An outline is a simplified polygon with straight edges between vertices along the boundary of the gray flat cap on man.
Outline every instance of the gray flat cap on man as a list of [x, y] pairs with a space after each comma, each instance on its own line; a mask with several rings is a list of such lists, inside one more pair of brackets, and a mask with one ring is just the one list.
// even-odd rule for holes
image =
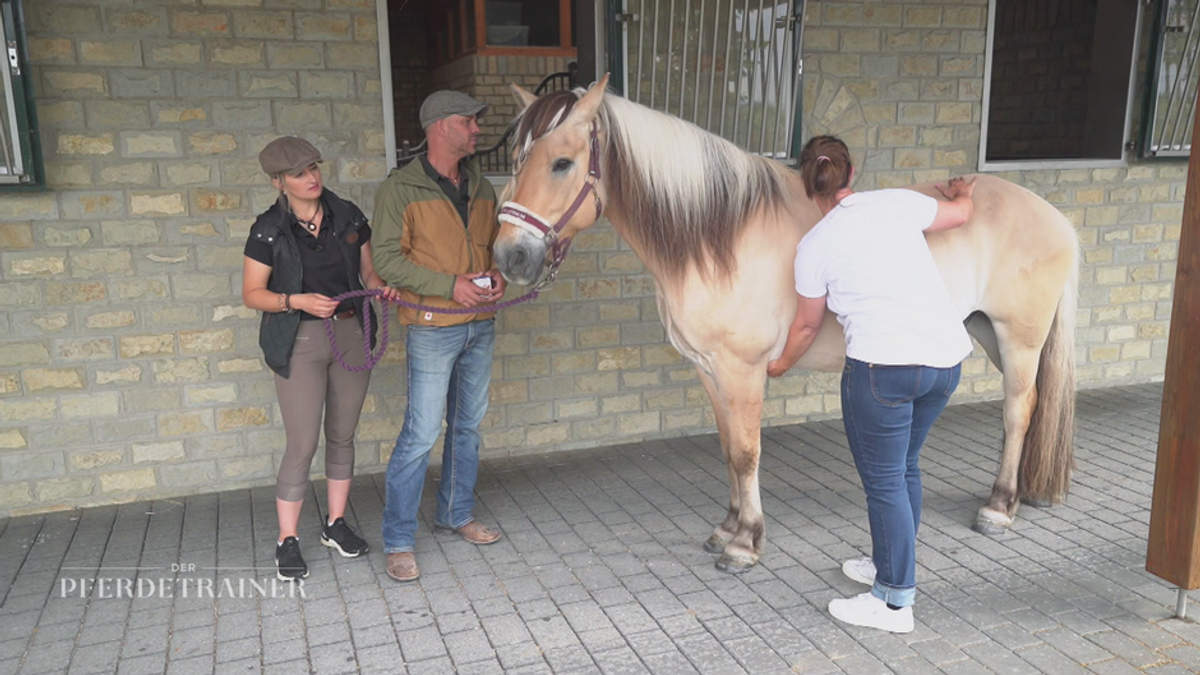
[[271, 176], [275, 176], [279, 174], [295, 174], [302, 171], [313, 164], [322, 161], [319, 150], [306, 140], [295, 136], [285, 136], [276, 139], [267, 144], [259, 154], [260, 164], [264, 172]]
[[440, 90], [428, 96], [423, 103], [419, 112], [419, 119], [423, 129], [439, 120], [453, 115], [476, 116], [481, 115], [488, 105], [466, 94], [451, 90]]

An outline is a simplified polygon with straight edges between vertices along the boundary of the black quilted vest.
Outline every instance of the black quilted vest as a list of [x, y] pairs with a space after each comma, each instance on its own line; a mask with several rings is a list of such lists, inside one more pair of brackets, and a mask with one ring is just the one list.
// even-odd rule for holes
[[[302, 294], [303, 273], [298, 241], [292, 227], [291, 217], [277, 202], [257, 218], [250, 230], [250, 238], [268, 243], [272, 248], [272, 271], [267, 283], [267, 289], [275, 293]], [[367, 219], [358, 207], [325, 188], [322, 198], [334, 228], [333, 233], [343, 257], [351, 291], [363, 289], [360, 277], [360, 245], [345, 240], [367, 224]], [[260, 326], [259, 341], [267, 366], [286, 379], [290, 373], [289, 364], [300, 320], [300, 313], [263, 312]], [[365, 305], [363, 298], [354, 298], [358, 322], [362, 325]], [[365, 309], [372, 312], [372, 326], [371, 345], [375, 345], [374, 329], [377, 323], [372, 309], [367, 305]]]

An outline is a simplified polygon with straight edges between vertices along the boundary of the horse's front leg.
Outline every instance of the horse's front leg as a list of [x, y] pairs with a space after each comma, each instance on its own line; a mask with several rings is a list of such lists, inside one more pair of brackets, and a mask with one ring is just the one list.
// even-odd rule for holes
[[[735, 574], [747, 571], [758, 562], [765, 540], [765, 530], [758, 477], [761, 442], [762, 373], [747, 367], [743, 373], [719, 373], [716, 380], [706, 381], [722, 433], [725, 454], [731, 482], [731, 503], [725, 521], [717, 527], [709, 541], [720, 540], [725, 544], [716, 565], [718, 569]], [[716, 547], [706, 544], [707, 551]]]
[[[1037, 393], [1035, 385], [1039, 354], [1039, 350], [1030, 348], [1016, 350], [1007, 345], [1002, 356], [1004, 368], [1003, 379], [1004, 388], [1003, 419], [1005, 433], [999, 471], [989, 501], [979, 510], [974, 528], [978, 532], [989, 535], [1003, 534], [1011, 525], [1019, 506], [1018, 477], [1025, 438], [1037, 400]], [[1004, 346], [1004, 335], [1000, 343]]]
[[713, 532], [703, 545], [704, 550], [709, 553], [718, 554], [724, 553], [727, 545], [734, 537], [737, 531], [740, 511], [740, 504], [739, 483], [730, 458], [729, 448], [723, 439], [722, 444], [723, 453], [727, 466], [730, 483], [730, 501], [725, 519], [715, 527]]
[[741, 424], [750, 413], [744, 413], [740, 410], [731, 411], [731, 444], [728, 458], [732, 477], [740, 494], [740, 508], [737, 514], [737, 529], [732, 539], [727, 542], [716, 566], [721, 571], [737, 574], [747, 571], [757, 563], [762, 553], [765, 537], [765, 525], [761, 503], [758, 470], [761, 447], [759, 422], [761, 409], [759, 404], [753, 414], [753, 424]]
[[726, 463], [729, 479], [730, 497], [727, 514], [724, 520], [715, 527], [713, 532], [703, 545], [704, 551], [715, 554], [723, 554], [726, 544], [736, 535], [740, 508], [739, 484], [730, 457], [730, 446], [728, 420], [724, 405], [716, 392], [715, 382], [701, 369], [697, 367], [697, 373], [713, 405], [722, 453]]

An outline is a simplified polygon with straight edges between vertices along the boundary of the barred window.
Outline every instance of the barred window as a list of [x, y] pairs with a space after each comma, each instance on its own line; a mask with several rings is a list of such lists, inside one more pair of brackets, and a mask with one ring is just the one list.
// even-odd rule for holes
[[1190, 152], [1197, 98], [1198, 83], [1197, 68], [1200, 52], [1200, 3], [1196, 0], [1168, 0], [1158, 3], [1151, 53], [1154, 65], [1148, 85], [1147, 122], [1143, 127], [1142, 155], [1148, 157], [1188, 157]]
[[0, 105], [0, 189], [13, 186], [38, 187], [44, 185], [39, 143], [37, 143], [36, 118], [33, 102], [33, 89], [24, 32], [21, 0], [0, 0], [0, 46], [4, 51], [4, 63], [0, 70], [0, 89], [4, 93]]

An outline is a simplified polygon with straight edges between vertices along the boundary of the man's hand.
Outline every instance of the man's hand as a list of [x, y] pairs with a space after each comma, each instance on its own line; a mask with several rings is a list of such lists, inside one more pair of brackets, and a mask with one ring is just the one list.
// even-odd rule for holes
[[507, 283], [503, 276], [498, 269], [492, 269], [488, 273], [492, 280], [492, 287], [489, 300], [492, 302], [496, 302], [502, 299], [506, 291]]
[[494, 289], [478, 287], [475, 283], [474, 278], [480, 276], [476, 272], [456, 276], [452, 299], [464, 307], [471, 308], [488, 301], [494, 293]]

